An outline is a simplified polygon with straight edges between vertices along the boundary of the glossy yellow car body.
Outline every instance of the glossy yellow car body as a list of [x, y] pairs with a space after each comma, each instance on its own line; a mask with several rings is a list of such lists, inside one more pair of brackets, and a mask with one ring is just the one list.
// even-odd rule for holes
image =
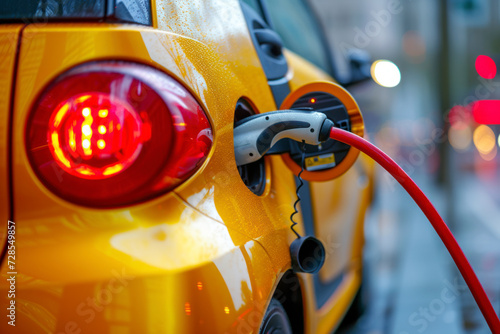
[[[290, 269], [289, 245], [293, 240], [289, 218], [296, 197], [294, 177], [278, 155], [266, 157], [267, 183], [263, 196], [255, 196], [242, 182], [235, 164], [232, 139], [234, 111], [237, 100], [244, 95], [260, 113], [277, 109], [237, 1], [165, 0], [152, 3], [153, 27], [128, 24], [84, 23], [13, 24], [0, 26], [1, 69], [0, 118], [0, 177], [0, 225], [4, 244], [8, 218], [16, 225], [16, 327], [8, 326], [5, 314], [1, 316], [0, 333], [257, 333], [267, 306], [284, 273]], [[123, 60], [147, 64], [164, 71], [184, 84], [201, 103], [211, 121], [214, 134], [214, 146], [204, 166], [186, 182], [171, 192], [148, 202], [117, 209], [92, 209], [72, 204], [52, 194], [37, 178], [29, 165], [24, 139], [26, 122], [34, 102], [45, 86], [60, 74], [77, 65], [95, 60]], [[319, 274], [325, 282], [344, 272], [341, 284], [319, 310], [316, 306], [312, 275], [298, 274], [303, 304], [304, 333], [329, 333], [339, 324], [360, 285], [364, 213], [370, 201], [371, 179], [369, 163], [363, 157], [345, 174], [336, 180], [311, 184], [316, 229], [327, 250], [326, 264]], [[286, 51], [291, 89], [316, 80], [332, 80], [328, 75], [293, 53]], [[9, 269], [4, 259], [0, 284], [1, 308], [6, 315]], [[20, 54], [16, 63], [16, 45]], [[11, 144], [11, 162], [7, 158]], [[14, 118], [8, 119], [10, 107]], [[8, 187], [11, 176], [12, 193]]]

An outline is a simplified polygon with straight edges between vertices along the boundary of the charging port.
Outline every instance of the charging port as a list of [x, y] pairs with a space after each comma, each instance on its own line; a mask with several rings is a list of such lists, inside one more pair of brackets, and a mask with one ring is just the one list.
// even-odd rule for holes
[[[311, 92], [301, 97], [292, 105], [291, 109], [301, 109], [321, 112], [327, 115], [327, 118], [334, 122], [336, 126], [351, 132], [351, 126], [349, 116], [346, 108], [342, 102], [333, 95], [323, 92]], [[318, 171], [333, 168], [338, 164], [347, 156], [350, 146], [341, 142], [330, 139], [320, 145], [306, 145], [305, 171]], [[301, 162], [301, 152], [300, 143], [295, 142], [291, 142], [291, 157], [299, 166]]]
[[[266, 183], [266, 176], [265, 159], [260, 159], [260, 160], [244, 165], [238, 166], [238, 170], [241, 178], [245, 185], [255, 194], [259, 196], [263, 194], [265, 189]], [[234, 124], [238, 123], [237, 122], [255, 114], [255, 112], [249, 102], [242, 98], [236, 104], [234, 119]]]

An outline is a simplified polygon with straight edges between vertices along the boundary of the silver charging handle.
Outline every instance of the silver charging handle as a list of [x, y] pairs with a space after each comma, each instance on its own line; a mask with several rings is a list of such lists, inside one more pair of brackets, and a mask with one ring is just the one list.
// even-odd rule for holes
[[259, 114], [248, 117], [236, 123], [234, 130], [234, 148], [237, 167], [259, 160], [279, 139], [287, 138], [313, 145], [318, 145], [328, 139], [330, 130], [334, 123], [327, 118], [325, 114], [319, 112], [292, 110], [282, 110]]

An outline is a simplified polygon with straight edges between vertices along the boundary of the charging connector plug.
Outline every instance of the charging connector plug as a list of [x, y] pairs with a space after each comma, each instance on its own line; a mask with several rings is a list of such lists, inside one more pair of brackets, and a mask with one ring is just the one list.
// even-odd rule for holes
[[244, 165], [259, 160], [275, 143], [284, 138], [289, 138], [299, 142], [305, 142], [306, 144], [317, 145], [329, 139], [330, 130], [335, 124], [327, 118], [325, 114], [318, 112], [295, 110], [281, 110], [250, 116], [236, 123], [234, 130], [234, 146], [236, 162], [238, 166]]

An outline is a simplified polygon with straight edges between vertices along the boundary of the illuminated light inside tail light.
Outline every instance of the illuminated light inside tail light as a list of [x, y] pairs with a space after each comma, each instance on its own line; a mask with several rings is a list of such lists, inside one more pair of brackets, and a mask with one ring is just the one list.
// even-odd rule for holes
[[141, 202], [167, 192], [186, 180], [198, 170], [207, 158], [212, 146], [212, 130], [206, 114], [193, 96], [179, 83], [164, 73], [143, 65], [126, 63], [94, 63], [74, 68], [64, 74], [48, 86], [34, 105], [34, 109], [27, 123], [26, 132], [26, 147], [31, 166], [42, 183], [57, 195], [69, 201], [88, 206], [99, 207], [115, 207]]
[[127, 102], [112, 97], [108, 94], [98, 93], [91, 93], [73, 97], [63, 102], [61, 106], [55, 109], [49, 122], [48, 140], [50, 149], [57, 163], [68, 173], [85, 178], [97, 179], [111, 177], [117, 173], [125, 171], [135, 160], [138, 156], [144, 143], [150, 140], [150, 131], [151, 125], [147, 120], [143, 120]]

